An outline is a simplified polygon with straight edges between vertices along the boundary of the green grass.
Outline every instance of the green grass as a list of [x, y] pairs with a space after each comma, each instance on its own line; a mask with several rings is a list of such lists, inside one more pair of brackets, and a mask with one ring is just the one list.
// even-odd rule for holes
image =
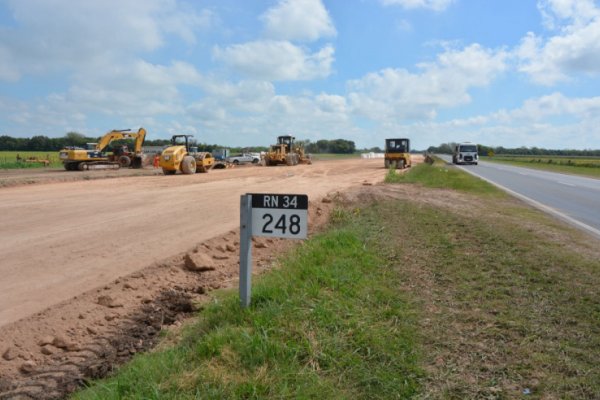
[[133, 362], [121, 368], [115, 377], [97, 383], [74, 397], [82, 399], [294, 399], [298, 398], [341, 399], [518, 399], [523, 398], [600, 399], [600, 265], [597, 249], [590, 239], [496, 191], [468, 175], [456, 174], [434, 165], [414, 167], [401, 181], [403, 186], [418, 183], [420, 194], [450, 203], [441, 208], [413, 199], [382, 200], [349, 209], [336, 209], [332, 215], [333, 225], [329, 231], [310, 239], [281, 261], [281, 267], [260, 278], [254, 287], [252, 308], [240, 310], [236, 293], [220, 293], [175, 347], [136, 357]]
[[544, 156], [495, 156], [493, 157], [482, 157], [481, 160], [486, 161], [511, 164], [517, 166], [554, 172], [572, 174], [591, 177], [600, 178], [600, 158], [574, 157]]
[[189, 398], [238, 399], [283, 398], [372, 399], [409, 398], [418, 391], [417, 379], [421, 373], [418, 367], [414, 338], [414, 314], [399, 291], [398, 275], [380, 255], [363, 240], [365, 231], [377, 232], [379, 228], [373, 221], [367, 225], [344, 223], [331, 231], [312, 239], [284, 260], [282, 267], [259, 280], [253, 289], [252, 306], [246, 310], [240, 309], [237, 296], [233, 294], [220, 295], [214, 304], [203, 311], [197, 324], [188, 330], [180, 345], [163, 352], [140, 356], [122, 369], [116, 377], [97, 384], [75, 397], [83, 399], [160, 398], [185, 399]]
[[387, 183], [417, 183], [430, 188], [440, 188], [456, 190], [476, 194], [498, 196], [503, 196], [503, 193], [492, 185], [478, 178], [474, 178], [467, 173], [456, 168], [448, 167], [446, 163], [437, 158], [433, 165], [424, 163], [413, 166], [408, 171], [400, 172], [390, 167], [384, 181]]
[[[598, 252], [588, 238], [575, 233], [562, 233], [571, 230], [558, 222], [509, 198], [482, 196], [469, 189], [462, 198], [449, 200], [459, 204], [444, 210], [402, 202], [380, 204], [375, 212], [385, 221], [393, 215], [401, 216], [402, 223], [388, 225], [390, 234], [414, 265], [399, 266], [409, 294], [424, 310], [420, 324], [428, 374], [421, 397], [454, 399], [473, 398], [522, 398], [523, 390], [530, 390], [531, 398], [600, 399], [600, 317], [600, 264]], [[434, 181], [437, 187], [463, 187], [463, 176], [451, 175], [446, 185], [437, 185], [440, 179], [432, 176], [448, 174], [435, 166], [422, 173], [424, 183]]]
[[57, 152], [14, 151], [0, 151], [0, 169], [9, 169], [32, 168], [42, 168], [45, 166], [39, 163], [21, 162], [17, 162], [17, 155], [24, 159], [35, 157], [41, 160], [49, 160], [50, 164], [49, 167], [63, 167]]

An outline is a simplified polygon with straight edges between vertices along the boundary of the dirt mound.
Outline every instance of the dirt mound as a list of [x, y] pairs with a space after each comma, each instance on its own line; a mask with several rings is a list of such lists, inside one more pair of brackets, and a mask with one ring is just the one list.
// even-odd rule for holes
[[[102, 378], [109, 374], [115, 367], [127, 361], [135, 354], [153, 347], [163, 326], [171, 325], [189, 316], [195, 310], [189, 290], [197, 288], [178, 288], [163, 290], [157, 298], [144, 305], [137, 311], [121, 319], [110, 335], [94, 338], [90, 343], [77, 343], [67, 341], [57, 336], [43, 346], [48, 356], [40, 366], [35, 361], [27, 361], [21, 365], [20, 370], [22, 376], [17, 379], [0, 378], [0, 399], [24, 398], [41, 399], [55, 399], [60, 398], [82, 386], [90, 379]], [[94, 328], [89, 328], [91, 334]]]

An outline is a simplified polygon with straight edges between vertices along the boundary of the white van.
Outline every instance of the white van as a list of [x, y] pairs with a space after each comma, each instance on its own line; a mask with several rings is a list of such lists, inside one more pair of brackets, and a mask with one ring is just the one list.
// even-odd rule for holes
[[454, 164], [471, 164], [478, 165], [478, 149], [476, 144], [466, 142], [455, 145], [453, 153], [453, 160], [452, 158]]

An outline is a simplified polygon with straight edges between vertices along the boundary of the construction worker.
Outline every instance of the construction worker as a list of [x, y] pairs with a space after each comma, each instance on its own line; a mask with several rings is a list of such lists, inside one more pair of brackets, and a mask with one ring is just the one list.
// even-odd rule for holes
[[153, 165], [155, 169], [158, 168], [159, 168], [159, 161], [160, 157], [158, 153], [156, 154], [155, 155], [153, 161]]

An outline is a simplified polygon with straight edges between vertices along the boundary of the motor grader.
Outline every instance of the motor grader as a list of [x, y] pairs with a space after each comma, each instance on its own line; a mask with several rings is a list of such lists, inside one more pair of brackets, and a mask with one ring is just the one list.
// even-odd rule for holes
[[185, 174], [195, 174], [196, 172], [207, 173], [213, 167], [215, 160], [210, 152], [198, 152], [196, 147], [191, 145], [191, 139], [194, 135], [173, 135], [171, 139], [171, 146], [164, 149], [159, 158], [159, 165], [165, 175], [172, 175], [179, 171]]
[[[65, 169], [69, 171], [97, 169], [117, 169], [123, 167], [141, 168], [143, 165], [143, 156], [142, 147], [146, 134], [145, 128], [140, 128], [137, 133], [130, 133], [131, 129], [115, 130], [110, 131], [103, 136], [98, 143], [89, 143], [87, 149], [76, 147], [66, 147], [59, 152], [59, 157], [63, 163]], [[134, 139], [134, 148], [131, 152], [127, 145], [121, 145], [109, 151], [111, 142], [118, 140], [126, 140], [128, 139]]]
[[296, 165], [300, 163], [311, 164], [312, 162], [310, 155], [306, 155], [303, 147], [299, 145], [295, 145], [295, 137], [288, 135], [278, 136], [277, 140], [277, 144], [272, 145], [267, 153], [264, 155], [263, 162], [265, 166], [271, 166], [283, 164], [290, 166]]
[[410, 146], [410, 140], [406, 138], [385, 139], [385, 147], [384, 164], [385, 168], [403, 169], [407, 167], [411, 167]]

